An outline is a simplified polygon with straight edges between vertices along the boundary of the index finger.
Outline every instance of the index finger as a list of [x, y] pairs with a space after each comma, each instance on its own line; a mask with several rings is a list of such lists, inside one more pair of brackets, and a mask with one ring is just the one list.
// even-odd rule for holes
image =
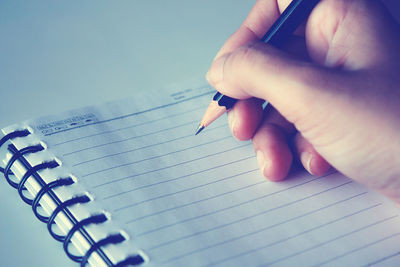
[[229, 53], [249, 42], [259, 40], [272, 25], [277, 18], [279, 17], [280, 13], [278, 4], [276, 0], [258, 0], [243, 23], [235, 33], [230, 37], [219, 51], [215, 57], [215, 59], [227, 53]]

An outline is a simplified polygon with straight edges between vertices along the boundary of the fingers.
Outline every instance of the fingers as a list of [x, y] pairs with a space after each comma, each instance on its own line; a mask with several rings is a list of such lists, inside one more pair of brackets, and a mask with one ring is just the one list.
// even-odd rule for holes
[[226, 42], [214, 58], [216, 59], [222, 55], [226, 54], [231, 52], [237, 48], [249, 42], [258, 40], [264, 35], [267, 30], [273, 23], [280, 14], [277, 4], [275, 0], [258, 0], [252, 9], [248, 16], [243, 23], [239, 28]]
[[264, 101], [259, 99], [253, 98], [242, 100], [238, 101], [232, 109], [228, 111], [228, 119], [231, 131], [236, 138], [240, 140], [248, 140], [252, 138], [262, 119], [263, 115], [263, 110], [262, 105]]
[[276, 125], [282, 129], [282, 130], [288, 138], [293, 137], [296, 132], [296, 130], [293, 124], [287, 121], [277, 110], [272, 107], [272, 105], [268, 105], [265, 109], [264, 114], [263, 123], [268, 123]]
[[253, 138], [253, 146], [256, 153], [258, 163], [261, 173], [267, 178], [272, 181], [279, 181], [283, 179], [288, 175], [293, 159], [293, 157], [287, 141], [286, 135], [279, 126], [271, 123], [263, 123], [257, 131]]
[[330, 165], [323, 157], [319, 155], [319, 153], [315, 151], [314, 147], [300, 134], [302, 133], [297, 133], [294, 139], [294, 144], [297, 156], [306, 170], [311, 174], [316, 175], [322, 175], [326, 173], [329, 169]]
[[311, 110], [313, 104], [317, 103], [317, 100], [323, 100], [331, 102], [331, 94], [329, 90], [321, 90], [335, 82], [336, 77], [333, 77], [332, 70], [321, 68], [315, 65], [294, 59], [283, 52], [268, 45], [258, 42], [245, 46], [217, 59], [212, 65], [207, 76], [209, 82], [222, 93], [240, 99], [255, 97], [267, 100], [286, 118], [293, 122], [298, 116], [302, 117]]
[[[261, 108], [256, 109], [253, 107], [261, 107], [261, 101], [255, 98], [241, 101], [236, 110], [232, 110], [228, 116], [233, 135], [240, 140], [246, 140], [253, 137], [253, 143], [262, 174], [267, 178], [274, 181], [278, 181], [284, 179], [290, 170], [291, 164], [293, 158], [291, 149], [289, 144], [293, 143], [295, 155], [310, 174], [317, 175], [322, 175], [326, 173], [330, 167], [330, 165], [299, 132], [296, 135], [296, 130], [292, 124], [287, 121], [275, 110], [269, 106], [267, 107], [262, 120], [261, 126], [259, 126], [262, 114], [259, 113]], [[233, 118], [230, 116], [238, 116], [238, 118]]]
[[288, 142], [289, 138], [295, 133], [295, 128], [287, 121], [275, 110], [269, 104], [266, 108], [265, 113], [262, 107], [263, 100], [253, 98], [238, 101], [233, 108], [229, 111], [228, 115], [230, 127], [233, 134], [238, 140], [246, 140], [252, 138], [253, 144], [261, 172], [267, 178], [273, 181], [280, 181], [286, 177], [290, 169], [292, 162], [292, 153], [289, 147]]
[[273, 181], [279, 181], [285, 178], [290, 170], [293, 158], [291, 150], [289, 146], [290, 140], [296, 131], [292, 124], [287, 121], [274, 109], [269, 104], [265, 111], [262, 123], [257, 130], [252, 140], [261, 172], [267, 178]]
[[[255, 150], [260, 170], [265, 177], [273, 181], [279, 181], [285, 178], [289, 173], [293, 159], [293, 156], [289, 144], [295, 130], [289, 123], [278, 117], [277, 124], [275, 124], [274, 119], [266, 117], [261, 125], [253, 137], [253, 146]], [[299, 132], [294, 137], [293, 143], [295, 156], [299, 159], [301, 163], [310, 174], [319, 176], [324, 174], [329, 170], [330, 165], [314, 148]], [[275, 114], [280, 114], [275, 111]]]
[[260, 99], [254, 98], [243, 100], [238, 101], [232, 109], [228, 111], [228, 119], [230, 128], [234, 137], [240, 140], [247, 140], [252, 139], [256, 131], [262, 123], [270, 123], [279, 126], [286, 135], [287, 136], [292, 136], [296, 131], [293, 125], [286, 120], [283, 116], [269, 105], [263, 110], [262, 106], [265, 101]]
[[[216, 59], [225, 54], [229, 53], [242, 46], [250, 42], [260, 40], [275, 21], [284, 10], [290, 4], [291, 0], [258, 0], [243, 23], [239, 28], [226, 42], [216, 55], [214, 59]], [[305, 25], [303, 23], [295, 33], [298, 38], [293, 39], [288, 42], [289, 49], [293, 51], [296, 46], [296, 50], [302, 51], [295, 54], [303, 56], [307, 55], [305, 47], [304, 37]], [[301, 38], [301, 43], [297, 41], [300, 36]], [[295, 43], [291, 41], [296, 40]]]

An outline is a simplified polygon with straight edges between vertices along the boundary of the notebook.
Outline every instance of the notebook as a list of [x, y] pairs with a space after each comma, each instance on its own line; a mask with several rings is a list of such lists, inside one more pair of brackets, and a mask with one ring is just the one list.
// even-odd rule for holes
[[278, 183], [268, 182], [259, 171], [251, 143], [238, 141], [231, 136], [226, 118], [222, 117], [197, 136], [193, 134], [214, 92], [208, 85], [194, 88], [163, 90], [137, 95], [131, 98], [23, 122], [2, 129], [0, 157], [5, 178], [27, 204], [31, 205], [34, 216], [45, 223], [51, 235], [58, 241], [68, 257], [82, 265], [103, 266], [271, 266], [391, 266], [400, 264], [400, 227], [399, 208], [389, 200], [333, 170], [322, 176], [311, 176], [299, 168], [294, 168], [287, 180]]

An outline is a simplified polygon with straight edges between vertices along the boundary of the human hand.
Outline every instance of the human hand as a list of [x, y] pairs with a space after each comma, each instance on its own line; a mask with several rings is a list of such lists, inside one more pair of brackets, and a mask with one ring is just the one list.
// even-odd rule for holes
[[[291, 0], [258, 0], [245, 22], [229, 39], [218, 53], [207, 75], [210, 84], [223, 94], [240, 99], [227, 115], [233, 135], [240, 140], [252, 139], [260, 167], [264, 176], [275, 181], [281, 180], [287, 176], [294, 157], [299, 157], [304, 167], [312, 174], [320, 175], [326, 172], [331, 165], [344, 174], [382, 192], [400, 203], [400, 31], [398, 25], [378, 1], [366, 0], [323, 0], [315, 7], [303, 29], [298, 30], [286, 47], [280, 50], [258, 41]], [[263, 112], [262, 105], [264, 99], [270, 103]]]

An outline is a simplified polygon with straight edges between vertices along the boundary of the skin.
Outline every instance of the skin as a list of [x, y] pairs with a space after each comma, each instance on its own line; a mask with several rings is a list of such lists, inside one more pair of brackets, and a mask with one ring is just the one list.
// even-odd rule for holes
[[[307, 21], [293, 36], [291, 41], [282, 49], [277, 49], [258, 41], [291, 0], [258, 0], [243, 24], [227, 41], [218, 53], [207, 75], [208, 82], [222, 93], [241, 100], [228, 113], [228, 118], [233, 135], [240, 140], [252, 140], [262, 174], [272, 181], [280, 181], [286, 177], [294, 160], [299, 159], [307, 171], [315, 175], [322, 175], [332, 166], [347, 176], [379, 191], [400, 203], [400, 27], [378, 0], [323, 0], [315, 7]], [[265, 99], [270, 102], [265, 111], [261, 108]]]

